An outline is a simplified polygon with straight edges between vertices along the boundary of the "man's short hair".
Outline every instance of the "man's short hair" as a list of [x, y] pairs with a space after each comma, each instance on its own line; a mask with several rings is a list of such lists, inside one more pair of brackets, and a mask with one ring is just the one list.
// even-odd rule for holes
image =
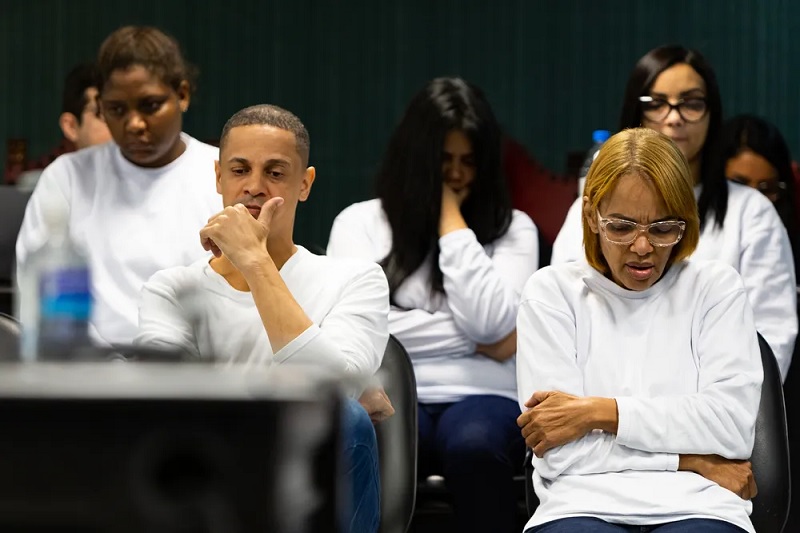
[[71, 113], [77, 118], [78, 124], [81, 124], [83, 111], [88, 103], [86, 96], [86, 88], [99, 88], [99, 72], [94, 63], [84, 63], [78, 65], [71, 70], [66, 77], [63, 88], [62, 97], [62, 113]]
[[287, 110], [273, 105], [263, 104], [248, 107], [239, 111], [230, 118], [223, 127], [220, 140], [220, 150], [223, 149], [229, 133], [232, 129], [240, 126], [261, 125], [270, 126], [293, 133], [296, 141], [296, 148], [304, 166], [308, 165], [310, 150], [310, 139], [307, 129], [297, 116]]

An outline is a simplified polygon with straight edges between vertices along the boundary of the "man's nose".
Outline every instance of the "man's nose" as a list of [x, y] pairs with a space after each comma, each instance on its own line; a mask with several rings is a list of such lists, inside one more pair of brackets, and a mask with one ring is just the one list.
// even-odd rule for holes
[[255, 173], [252, 173], [248, 178], [245, 184], [244, 192], [248, 195], [252, 197], [256, 197], [267, 194], [266, 193], [265, 179], [264, 179]]

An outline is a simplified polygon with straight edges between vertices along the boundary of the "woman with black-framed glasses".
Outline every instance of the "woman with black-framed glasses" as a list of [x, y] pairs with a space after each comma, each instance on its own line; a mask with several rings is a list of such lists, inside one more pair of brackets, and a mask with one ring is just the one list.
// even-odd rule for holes
[[757, 488], [750, 463], [762, 380], [762, 367], [753, 313], [740, 275], [730, 266], [718, 261], [688, 260], [700, 240], [700, 225], [689, 163], [677, 146], [665, 136], [643, 127], [619, 132], [604, 144], [587, 176], [581, 219], [586, 261], [549, 266], [534, 273], [524, 287], [517, 322], [517, 372], [520, 403], [527, 409], [517, 420], [527, 444], [533, 451], [533, 486], [541, 503], [525, 528], [526, 533], [623, 533], [635, 530], [680, 533], [754, 533], [749, 515]]
[[[753, 189], [726, 180], [724, 173], [712, 171], [711, 151], [719, 135], [722, 122], [721, 96], [713, 69], [699, 52], [679, 46], [662, 46], [647, 53], [637, 62], [627, 82], [620, 118], [620, 130], [642, 126], [663, 133], [674, 142], [688, 161], [694, 185], [700, 219], [701, 237], [693, 258], [721, 260], [736, 268], [744, 280], [750, 302], [754, 309], [757, 328], [767, 341], [778, 359], [782, 377], [786, 377], [791, 360], [798, 328], [796, 309], [796, 279], [792, 248], [782, 221], [769, 200]], [[584, 199], [579, 197], [570, 209], [553, 247], [551, 264], [582, 259], [581, 211]]]

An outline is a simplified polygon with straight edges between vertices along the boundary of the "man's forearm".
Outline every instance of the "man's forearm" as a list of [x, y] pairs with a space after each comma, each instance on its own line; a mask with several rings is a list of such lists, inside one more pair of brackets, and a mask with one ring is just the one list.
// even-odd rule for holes
[[252, 295], [271, 345], [274, 354], [276, 353], [305, 331], [313, 322], [296, 301], [286, 285], [272, 259], [267, 256], [263, 261], [259, 261], [257, 265], [243, 272], [251, 291]]

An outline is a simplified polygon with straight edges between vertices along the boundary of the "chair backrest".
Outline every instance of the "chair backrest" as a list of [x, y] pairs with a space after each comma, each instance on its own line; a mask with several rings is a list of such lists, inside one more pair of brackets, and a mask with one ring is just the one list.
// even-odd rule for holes
[[8, 314], [0, 313], [0, 361], [16, 361], [18, 358], [20, 331], [20, 326], [17, 320]]
[[752, 522], [756, 531], [767, 533], [781, 533], [787, 520], [790, 504], [790, 480], [788, 434], [783, 391], [779, 369], [771, 348], [759, 333], [758, 337], [764, 373], [760, 406], [756, 422], [755, 441], [751, 459], [754, 475], [758, 489], [758, 494], [753, 500]]
[[24, 214], [31, 192], [20, 191], [14, 186], [0, 185], [0, 283], [6, 286], [11, 286], [12, 274], [15, 267], [15, 249], [17, 237], [21, 226]]
[[380, 533], [406, 533], [413, 515], [416, 492], [417, 444], [417, 402], [416, 381], [411, 361], [405, 349], [394, 337], [390, 336], [379, 373], [386, 392], [395, 410], [395, 415], [376, 425], [380, 463], [381, 483], [381, 520]]
[[529, 516], [532, 516], [539, 504], [539, 501], [534, 489], [532, 477], [534, 469], [532, 463], [533, 453], [532, 449], [527, 447], [524, 461], [525, 493], [526, 505]]
[[[754, 475], [758, 489], [758, 494], [753, 500], [752, 522], [756, 531], [760, 533], [781, 533], [788, 517], [791, 491], [790, 478], [788, 437], [785, 406], [779, 369], [772, 350], [759, 333], [758, 338], [764, 375], [759, 409], [756, 422], [755, 439], [751, 460]], [[539, 503], [534, 491], [532, 481], [533, 467], [531, 462], [532, 451], [528, 448], [525, 460], [526, 502], [529, 515], [532, 515]]]

